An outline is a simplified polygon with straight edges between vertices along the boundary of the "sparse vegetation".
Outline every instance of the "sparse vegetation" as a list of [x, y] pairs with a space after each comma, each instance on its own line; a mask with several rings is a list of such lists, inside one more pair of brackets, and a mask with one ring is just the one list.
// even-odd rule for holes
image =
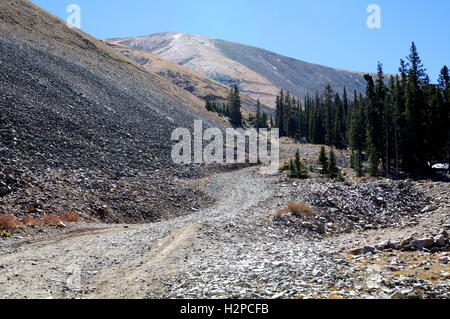
[[292, 203], [288, 203], [286, 207], [277, 211], [275, 215], [278, 218], [289, 213], [290, 213], [298, 217], [306, 219], [309, 219], [314, 216], [313, 209], [306, 204], [305, 203], [291, 202]]
[[15, 231], [21, 226], [21, 222], [14, 216], [9, 214], [0, 214], [0, 231], [10, 232], [14, 232]]
[[46, 214], [42, 216], [42, 223], [49, 226], [54, 226], [61, 222], [61, 217], [55, 214]]
[[62, 215], [61, 220], [65, 222], [76, 222], [74, 223], [80, 222], [79, 214], [76, 212], [67, 212]]
[[313, 209], [307, 205], [303, 203], [292, 202], [287, 205], [287, 206], [290, 212], [295, 215], [299, 217], [309, 218], [313, 216]]
[[62, 222], [71, 222], [76, 223], [80, 222], [79, 214], [75, 212], [67, 212], [63, 214], [46, 214], [41, 217], [31, 216], [25, 216], [22, 221], [16, 217], [10, 214], [0, 214], [0, 231], [9, 232], [15, 232], [23, 226], [23, 225], [28, 226], [42, 225], [49, 226], [55, 226]]

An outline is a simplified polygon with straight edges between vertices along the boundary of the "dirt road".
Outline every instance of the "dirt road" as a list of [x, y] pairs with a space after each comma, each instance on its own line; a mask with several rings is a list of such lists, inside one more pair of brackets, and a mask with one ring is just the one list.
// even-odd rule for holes
[[269, 196], [270, 192], [262, 179], [253, 175], [254, 168], [240, 171], [212, 176], [205, 190], [218, 199], [217, 203], [211, 208], [177, 219], [153, 224], [125, 226], [121, 225], [81, 226], [42, 241], [25, 240], [6, 248], [7, 251], [0, 256], [0, 281], [2, 297], [13, 298], [61, 298], [72, 297], [141, 298], [150, 293], [159, 291], [161, 283], [174, 272], [181, 271], [185, 258], [193, 258], [195, 254], [202, 246], [202, 228], [205, 224], [218, 223], [228, 220], [233, 216], [244, 211]]
[[[64, 231], [34, 238], [2, 242], [0, 248], [0, 297], [5, 298], [329, 298], [336, 296], [347, 298], [382, 298], [398, 296], [435, 297], [450, 298], [449, 253], [412, 252], [404, 254], [398, 251], [351, 257], [347, 254], [350, 248], [373, 245], [382, 240], [398, 240], [414, 232], [438, 232], [440, 227], [449, 221], [448, 184], [422, 184], [427, 189], [432, 189], [441, 202], [439, 209], [425, 213], [411, 226], [350, 233], [335, 237], [322, 237], [305, 229], [300, 229], [294, 224], [284, 226], [274, 222], [274, 213], [290, 200], [307, 202], [307, 194], [316, 196], [331, 187], [321, 181], [298, 181], [284, 180], [278, 176], [261, 176], [257, 167], [211, 176], [204, 186], [204, 191], [218, 200], [213, 206], [186, 216], [153, 224], [137, 225], [71, 225]], [[351, 189], [352, 185], [343, 183], [339, 187]], [[367, 209], [366, 201], [361, 201], [361, 210]]]

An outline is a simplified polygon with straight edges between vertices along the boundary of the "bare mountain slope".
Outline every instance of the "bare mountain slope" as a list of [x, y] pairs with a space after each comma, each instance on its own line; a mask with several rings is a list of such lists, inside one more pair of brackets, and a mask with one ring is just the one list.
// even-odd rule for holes
[[100, 41], [76, 29], [69, 29], [64, 22], [26, 0], [0, 1], [0, 211], [22, 214], [32, 213], [75, 211], [97, 214], [106, 221], [123, 221], [150, 220], [202, 204], [202, 196], [188, 187], [174, 184], [171, 176], [190, 176], [197, 171], [190, 167], [178, 168], [171, 161], [171, 132], [178, 127], [192, 127], [194, 119], [204, 119], [204, 126], [222, 126], [202, 113], [203, 101], [161, 77], [150, 72]]
[[[230, 91], [230, 87], [212, 79], [188, 69], [185, 67], [169, 61], [151, 53], [140, 51], [128, 46], [110, 41], [106, 41], [107, 44], [152, 72], [161, 76], [198, 97], [202, 99], [209, 97], [220, 105], [227, 100]], [[256, 112], [256, 100], [250, 97], [245, 94], [241, 94], [242, 105], [245, 112]], [[265, 105], [262, 105], [263, 112], [273, 115], [273, 110]]]
[[130, 46], [139, 50], [152, 53], [193, 70], [225, 84], [238, 84], [243, 92], [254, 98], [258, 98], [266, 104], [273, 106], [280, 88], [288, 89], [292, 94], [302, 98], [308, 93], [313, 93], [317, 90], [321, 91], [329, 83], [337, 92], [342, 92], [344, 85], [351, 92], [355, 90], [363, 92], [365, 88], [365, 82], [361, 73], [338, 70], [331, 68], [301, 61], [251, 46], [196, 35], [179, 33], [160, 33], [153, 35], [133, 38], [113, 39], [114, 42]]
[[[72, 147], [76, 146], [96, 153], [95, 157], [86, 159], [97, 165], [102, 162], [101, 158], [113, 157], [121, 152], [134, 164], [142, 160], [150, 160], [164, 149], [169, 149], [171, 128], [190, 126], [195, 118], [203, 118], [208, 122], [213, 122], [194, 109], [202, 110], [204, 102], [161, 77], [148, 71], [98, 40], [75, 29], [69, 29], [63, 21], [49, 14], [27, 1], [10, 1], [0, 0], [0, 35], [1, 47], [0, 80], [2, 91], [0, 98], [2, 110], [2, 125], [16, 130], [17, 135], [35, 134], [34, 138], [24, 139], [24, 143], [37, 142], [46, 135], [45, 139], [65, 148], [59, 155], [68, 157], [67, 161], [72, 162]], [[37, 153], [45, 153], [47, 161], [52, 154], [46, 142], [38, 147], [26, 147], [28, 155], [41, 156]], [[106, 140], [113, 142], [109, 149], [104, 149]], [[98, 155], [99, 151], [104, 151], [103, 157]], [[116, 165], [127, 165], [120, 161]]]

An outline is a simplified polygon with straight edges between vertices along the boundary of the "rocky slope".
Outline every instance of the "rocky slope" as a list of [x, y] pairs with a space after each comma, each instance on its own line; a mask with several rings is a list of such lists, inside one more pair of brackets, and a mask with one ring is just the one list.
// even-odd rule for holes
[[[190, 168], [181, 169], [173, 165], [171, 159], [171, 131], [178, 127], [191, 127], [195, 119], [204, 119], [204, 126], [223, 126], [203, 114], [203, 101], [161, 77], [150, 72], [100, 41], [76, 29], [69, 29], [64, 22], [25, 0], [10, 1], [0, 0], [0, 162], [2, 195], [0, 205], [0, 211], [21, 214], [70, 209], [94, 213], [105, 203], [113, 206], [110, 221], [121, 221], [121, 213], [146, 216], [150, 221], [161, 215], [158, 209], [158, 201], [167, 199], [169, 210], [181, 211], [187, 205], [168, 199], [186, 196], [193, 201], [199, 197], [188, 187], [173, 187], [171, 175], [189, 176], [195, 171]], [[143, 205], [127, 205], [121, 200], [129, 190], [137, 188], [137, 184], [146, 184], [136, 195]], [[70, 187], [78, 202], [66, 203]], [[9, 175], [17, 181], [12, 185]], [[26, 199], [17, 203], [15, 197]], [[153, 196], [159, 193], [165, 194], [158, 198]]]
[[365, 83], [362, 73], [339, 70], [302, 61], [287, 57], [262, 49], [242, 44], [225, 41], [192, 34], [174, 33], [160, 33], [147, 36], [133, 38], [111, 39], [116, 43], [127, 45], [139, 50], [149, 52], [186, 67], [196, 72], [228, 85], [238, 84], [243, 92], [254, 98], [258, 98], [266, 104], [274, 106], [275, 98], [281, 88], [288, 90], [293, 94], [303, 99], [307, 92], [313, 93], [317, 90], [321, 91], [329, 83], [335, 91], [341, 93], [345, 85], [350, 93], [354, 90], [365, 92]]

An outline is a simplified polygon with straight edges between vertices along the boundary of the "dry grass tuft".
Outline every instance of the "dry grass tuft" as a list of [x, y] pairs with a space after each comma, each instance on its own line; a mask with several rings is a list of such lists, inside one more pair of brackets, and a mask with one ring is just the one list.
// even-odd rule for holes
[[60, 221], [61, 223], [61, 217], [55, 214], [46, 214], [42, 216], [42, 220], [41, 220], [44, 225], [53, 226], [57, 225]]
[[23, 219], [23, 223], [28, 226], [36, 225], [42, 222], [41, 221], [41, 220], [32, 216], [25, 216]]
[[76, 223], [80, 222], [79, 214], [76, 212], [67, 212], [62, 215], [61, 220], [65, 222], [72, 222]]
[[21, 222], [15, 217], [12, 215], [10, 215], [0, 214], [0, 231], [4, 231], [11, 232], [15, 231], [18, 228], [22, 226]]
[[293, 214], [299, 217], [309, 218], [313, 216], [313, 209], [307, 205], [303, 203], [292, 202], [287, 205], [288, 210]]
[[53, 214], [47, 214], [42, 216], [42, 218], [41, 222], [45, 225], [53, 226], [57, 225], [61, 222], [80, 222], [79, 214], [75, 212], [67, 212], [61, 215]]
[[41, 218], [30, 216], [25, 216], [23, 219], [23, 224], [30, 226], [37, 225], [42, 225], [53, 226], [57, 225], [61, 222], [71, 222], [76, 223], [80, 222], [79, 214], [75, 212], [67, 212], [61, 215], [55, 214], [46, 214], [41, 217]]
[[299, 217], [307, 219], [313, 217], [314, 213], [312, 208], [307, 205], [303, 203], [291, 202], [285, 208], [278, 210], [275, 214], [276, 217], [279, 218], [287, 214], [291, 213], [296, 216]]
[[275, 215], [276, 215], [277, 218], [279, 218], [287, 214], [288, 212], [289, 214], [289, 210], [288, 208], [284, 208], [279, 210], [278, 210]]

